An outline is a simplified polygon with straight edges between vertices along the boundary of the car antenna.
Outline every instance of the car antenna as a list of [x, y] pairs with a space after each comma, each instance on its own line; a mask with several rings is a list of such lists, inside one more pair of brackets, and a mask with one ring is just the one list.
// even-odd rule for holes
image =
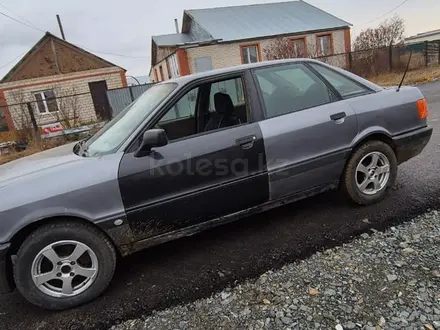
[[401, 81], [396, 91], [399, 92], [404, 80], [406, 75], [409, 68], [410, 63], [412, 55], [412, 50], [411, 50], [407, 65], [403, 76]]

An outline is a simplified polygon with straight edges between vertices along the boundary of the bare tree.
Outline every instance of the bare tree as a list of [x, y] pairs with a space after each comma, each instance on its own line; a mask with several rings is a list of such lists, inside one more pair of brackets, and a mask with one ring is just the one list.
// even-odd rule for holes
[[[40, 135], [35, 129], [31, 116], [31, 110], [35, 120], [38, 123], [35, 113], [33, 110], [33, 103], [26, 97], [26, 93], [21, 90], [12, 90], [9, 96], [12, 101], [13, 105], [9, 107], [12, 120], [15, 126], [18, 130], [16, 133], [17, 139], [29, 141], [34, 140], [38, 145], [40, 142]], [[31, 108], [29, 110], [29, 103]]]
[[[300, 44], [295, 44], [294, 40], [288, 38], [278, 37], [276, 39], [263, 49], [264, 58], [267, 60], [288, 59], [291, 58], [314, 58], [320, 61], [342, 67], [346, 65], [346, 57], [343, 53], [339, 54], [332, 54], [327, 56], [323, 56], [319, 53], [317, 48], [314, 46], [310, 47], [310, 45], [304, 44], [303, 46]], [[334, 49], [344, 49], [342, 44], [339, 43], [334, 45]]]
[[395, 16], [389, 20], [385, 20], [379, 24], [378, 28], [370, 28], [363, 31], [360, 34], [355, 40], [353, 47], [355, 51], [367, 50], [376, 48], [387, 47], [393, 45], [397, 45], [403, 42], [405, 29], [405, 23], [403, 19], [397, 16]]
[[55, 114], [57, 119], [65, 129], [69, 129], [77, 126], [79, 119], [79, 97], [76, 90], [75, 85], [70, 88], [64, 88], [62, 89], [55, 87], [53, 89], [57, 98], [58, 110]]
[[271, 43], [266, 47], [263, 50], [264, 57], [268, 60], [272, 60], [285, 59], [293, 58], [306, 57], [305, 51], [300, 50], [292, 44], [292, 41], [286, 38], [278, 37]]
[[14, 105], [11, 108], [11, 116], [14, 123], [14, 126], [20, 129], [25, 130], [33, 128], [31, 118], [27, 104], [28, 101], [25, 94], [22, 90], [17, 89], [10, 92], [10, 97]]

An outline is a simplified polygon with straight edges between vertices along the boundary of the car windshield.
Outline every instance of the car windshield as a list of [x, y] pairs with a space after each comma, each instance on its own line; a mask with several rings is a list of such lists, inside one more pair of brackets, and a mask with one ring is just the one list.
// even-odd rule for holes
[[173, 83], [163, 83], [165, 84], [154, 85], [146, 91], [135, 101], [128, 106], [118, 115], [109, 122], [99, 131], [88, 140], [84, 144], [81, 149], [83, 150], [83, 156], [95, 156], [110, 153], [116, 151], [122, 144], [156, 107], [163, 100], [176, 88], [177, 84]]

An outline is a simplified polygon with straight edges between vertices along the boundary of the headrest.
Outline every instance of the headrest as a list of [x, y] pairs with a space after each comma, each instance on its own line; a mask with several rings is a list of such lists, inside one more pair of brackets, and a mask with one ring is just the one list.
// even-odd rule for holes
[[228, 115], [232, 114], [234, 110], [234, 106], [231, 98], [228, 94], [219, 92], [214, 95], [214, 103], [216, 112], [223, 115]]

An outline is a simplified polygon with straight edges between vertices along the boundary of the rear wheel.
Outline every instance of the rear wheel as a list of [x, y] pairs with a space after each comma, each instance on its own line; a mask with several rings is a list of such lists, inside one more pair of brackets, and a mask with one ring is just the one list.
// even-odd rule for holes
[[379, 202], [385, 198], [393, 186], [395, 182], [397, 174], [397, 162], [395, 154], [392, 148], [387, 144], [381, 141], [368, 141], [356, 150], [350, 158], [347, 164], [344, 176], [344, 188], [351, 199], [355, 202], [362, 205], [367, 205]]
[[113, 245], [105, 235], [96, 228], [83, 223], [63, 221], [43, 226], [31, 234], [24, 242], [18, 252], [14, 268], [14, 277], [17, 288], [26, 299], [33, 304], [46, 309], [59, 310], [74, 307], [96, 298], [107, 288], [113, 276], [116, 263], [116, 255]]

